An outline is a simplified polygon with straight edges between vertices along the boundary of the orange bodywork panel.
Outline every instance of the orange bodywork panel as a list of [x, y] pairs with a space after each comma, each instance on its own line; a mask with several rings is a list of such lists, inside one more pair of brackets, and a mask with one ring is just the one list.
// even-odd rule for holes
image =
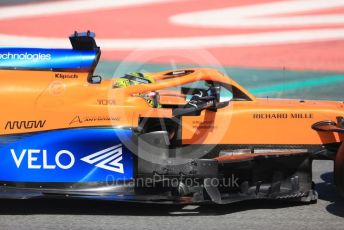
[[[145, 117], [173, 119], [172, 108], [152, 108], [140, 95], [151, 92], [158, 92], [160, 96], [160, 103], [168, 105], [182, 105], [186, 103], [186, 98], [178, 91], [166, 91], [166, 89], [176, 87], [198, 81], [209, 81], [216, 82], [234, 87], [247, 97], [247, 100], [240, 101], [232, 100], [227, 106], [216, 111], [203, 110], [199, 116], [183, 116], [181, 120], [182, 130], [182, 144], [257, 144], [318, 145], [343, 141], [343, 135], [330, 132], [318, 132], [310, 128], [313, 123], [324, 120], [336, 120], [337, 117], [344, 116], [344, 104], [339, 102], [332, 102], [287, 100], [257, 99], [246, 90], [230, 78], [215, 70], [207, 69], [193, 69], [186, 75], [173, 77], [166, 71], [152, 74], [156, 83], [135, 85], [124, 88], [113, 88], [113, 80], [104, 80], [99, 84], [93, 84], [88, 81], [89, 74], [81, 72], [64, 72], [21, 70], [0, 70], [0, 105], [2, 109], [0, 116], [1, 135], [34, 132], [49, 130], [82, 127], [112, 126], [117, 127], [138, 127], [140, 118]], [[60, 77], [63, 75], [72, 75], [73, 77]]]
[[343, 116], [343, 104], [332, 102], [320, 102], [314, 101], [302, 102], [295, 100], [283, 100], [259, 99], [255, 101], [232, 101], [228, 107], [221, 109], [216, 112], [208, 111], [202, 111], [201, 116], [183, 118], [183, 143], [188, 144], [248, 144], [283, 144], [308, 145], [333, 143], [343, 141], [343, 135], [329, 132], [317, 132], [310, 127], [318, 121], [327, 120], [336, 120], [336, 117]]

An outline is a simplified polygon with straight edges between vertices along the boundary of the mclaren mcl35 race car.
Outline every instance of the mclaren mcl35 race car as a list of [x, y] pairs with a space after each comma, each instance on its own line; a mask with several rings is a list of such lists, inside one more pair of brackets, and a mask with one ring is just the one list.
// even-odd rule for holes
[[318, 198], [312, 179], [312, 160], [319, 159], [335, 161], [335, 182], [340, 191], [344, 191], [344, 102], [267, 99], [257, 99], [229, 77], [213, 69], [185, 69], [151, 73], [134, 72], [106, 80], [93, 74], [101, 53], [92, 33], [74, 33], [70, 38], [72, 49], [0, 48], [0, 198], [28, 198], [65, 197], [144, 202], [183, 203], [212, 203], [223, 204], [248, 199], [282, 199], [313, 203]]

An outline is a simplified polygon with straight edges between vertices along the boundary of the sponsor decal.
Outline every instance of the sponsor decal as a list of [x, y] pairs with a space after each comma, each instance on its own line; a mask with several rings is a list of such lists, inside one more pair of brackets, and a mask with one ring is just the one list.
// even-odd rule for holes
[[[56, 70], [57, 75], [54, 77], [57, 79], [75, 78], [74, 71], [61, 75], [58, 73], [65, 72], [59, 69], [67, 70], [65, 69], [89, 70], [93, 65], [94, 61], [96, 57], [97, 51], [81, 51], [70, 49], [49, 49], [27, 48], [0, 48], [0, 67], [12, 68], [35, 69], [39, 69]], [[76, 73], [75, 74], [80, 76], [80, 74]]]
[[49, 93], [54, 96], [59, 96], [63, 95], [66, 90], [66, 86], [63, 82], [59, 80], [54, 80], [56, 81], [51, 82], [48, 89]]
[[27, 53], [29, 52], [21, 53], [17, 53], [8, 52], [4, 53], [0, 53], [0, 59], [3, 60], [19, 60], [38, 61], [44, 61], [51, 60], [51, 54], [33, 53]]
[[64, 79], [77, 79], [79, 76], [76, 74], [71, 74], [59, 73], [55, 73], [55, 78]]
[[253, 114], [253, 119], [312, 119], [314, 118], [314, 114], [310, 113], [290, 113], [292, 114], [284, 113], [257, 113]]
[[[11, 155], [15, 164], [18, 169], [22, 167], [26, 167], [29, 169], [38, 169], [53, 170], [58, 168], [64, 170], [71, 169], [74, 165], [76, 160], [74, 155], [71, 151], [67, 150], [61, 150], [56, 153], [54, 159], [49, 158], [52, 162], [48, 162], [48, 152], [44, 149], [23, 149], [19, 152], [14, 149], [10, 149]], [[82, 161], [100, 168], [110, 171], [119, 173], [124, 174], [124, 167], [121, 162], [123, 158], [122, 155], [122, 143], [108, 148], [98, 151], [80, 159]], [[25, 161], [27, 163], [22, 163]]]
[[194, 121], [192, 122], [192, 126], [193, 128], [202, 129], [213, 129], [218, 127], [216, 126], [215, 126], [213, 121]]
[[69, 124], [70, 125], [74, 124], [75, 123], [80, 123], [80, 124], [85, 122], [89, 122], [106, 121], [119, 121], [120, 119], [119, 117], [101, 116], [87, 116], [83, 117], [77, 116], [73, 118]]
[[109, 99], [97, 99], [97, 103], [100, 105], [115, 105], [116, 104], [115, 100]]
[[26, 129], [39, 128], [43, 128], [45, 126], [46, 120], [33, 120], [29, 121], [8, 121], [5, 126], [5, 130], [10, 129]]
[[120, 145], [113, 146], [109, 148], [99, 151], [88, 156], [82, 158], [81, 160], [85, 162], [96, 166], [97, 167], [105, 169], [111, 171], [120, 173], [124, 174], [124, 168], [122, 163], [119, 162], [122, 160], [122, 144], [118, 144]]
[[117, 129], [112, 127], [110, 128], [85, 128], [57, 130], [35, 133], [27, 136], [23, 135], [20, 139], [3, 144], [0, 147], [1, 158], [0, 163], [0, 181], [27, 182], [70, 182], [74, 183], [89, 182], [106, 182], [109, 175], [116, 180], [129, 180], [133, 178], [134, 174], [134, 155], [124, 144], [132, 139], [133, 132], [129, 129]]
[[[27, 159], [27, 164], [24, 165], [26, 165], [28, 169], [56, 169], [56, 167], [65, 170], [72, 168], [75, 162], [75, 158], [74, 156], [70, 151], [66, 150], [59, 150], [55, 156], [55, 160], [54, 164], [49, 164], [47, 161], [48, 157], [47, 154], [47, 150], [31, 149], [23, 149], [19, 154], [13, 149], [11, 149], [11, 154], [17, 168], [19, 168], [23, 165], [22, 163], [25, 157], [26, 161]], [[66, 163], [65, 161], [66, 157], [68, 159]], [[64, 161], [61, 160], [61, 158], [64, 158]]]
[[75, 116], [69, 124], [70, 125], [74, 123], [83, 123], [82, 118], [81, 120], [80, 116], [76, 116], [76, 118]]

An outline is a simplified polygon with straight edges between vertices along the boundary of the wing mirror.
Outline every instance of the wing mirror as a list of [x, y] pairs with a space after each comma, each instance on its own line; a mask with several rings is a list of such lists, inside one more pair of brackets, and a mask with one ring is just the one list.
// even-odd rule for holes
[[94, 75], [94, 76], [89, 77], [88, 82], [92, 84], [100, 84], [102, 80], [102, 77], [98, 75]]
[[220, 86], [214, 86], [209, 89], [210, 93], [214, 98], [215, 102], [216, 103], [220, 102], [220, 88], [221, 90]]

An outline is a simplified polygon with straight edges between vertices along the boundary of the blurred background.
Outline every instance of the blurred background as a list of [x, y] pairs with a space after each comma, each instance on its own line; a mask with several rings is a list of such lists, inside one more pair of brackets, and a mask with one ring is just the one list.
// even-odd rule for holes
[[268, 97], [334, 100], [344, 100], [344, 0], [291, 0], [287, 1], [255, 0], [122, 0], [49, 0], [1, 0], [0, 5], [0, 46], [49, 47], [70, 48], [68, 37], [75, 31], [85, 31], [90, 30], [95, 32], [97, 41], [102, 50], [102, 56], [96, 72], [107, 79], [125, 72], [142, 71], [156, 71], [187, 67], [212, 67], [224, 71], [258, 97]]

